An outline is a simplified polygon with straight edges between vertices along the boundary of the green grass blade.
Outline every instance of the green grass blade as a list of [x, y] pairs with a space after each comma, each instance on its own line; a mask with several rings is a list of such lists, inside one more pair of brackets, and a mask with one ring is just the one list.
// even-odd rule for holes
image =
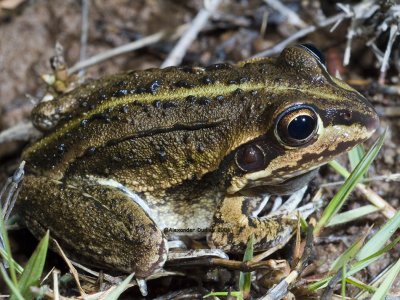
[[117, 300], [122, 293], [128, 288], [129, 288], [129, 285], [134, 275], [135, 274], [131, 274], [112, 291], [102, 299], [107, 300]]
[[236, 297], [236, 300], [243, 300], [242, 293], [237, 291], [232, 291], [234, 292], [212, 292], [204, 296], [203, 297], [203, 298], [207, 298], [212, 296], [215, 297], [221, 296], [225, 297], [232, 296]]
[[[396, 246], [400, 241], [400, 237], [397, 237], [396, 239], [378, 251], [367, 257], [362, 260], [358, 261], [351, 266], [350, 270], [347, 271], [347, 276], [351, 276], [355, 274], [365, 268], [378, 259], [384, 254], [388, 252]], [[328, 283], [332, 278], [334, 276], [329, 276], [309, 285], [308, 287], [311, 291], [315, 291], [322, 288], [326, 287]]]
[[341, 294], [343, 299], [345, 299], [346, 293], [346, 265], [343, 265], [342, 267], [342, 271], [341, 288]]
[[372, 297], [371, 300], [376, 300], [385, 299], [385, 297], [389, 291], [393, 283], [396, 278], [400, 273], [400, 258], [396, 263], [389, 271], [386, 275], [385, 278], [382, 283], [376, 291]]
[[355, 257], [356, 253], [360, 250], [369, 232], [369, 231], [360, 237], [345, 251], [334, 261], [331, 267], [331, 272], [334, 273], [338, 272], [344, 266], [351, 260]]
[[373, 287], [364, 283], [359, 280], [355, 278], [350, 276], [351, 277], [347, 277], [346, 282], [352, 285], [368, 292], [375, 292], [376, 290], [377, 289]]
[[354, 188], [357, 183], [361, 180], [361, 176], [367, 171], [370, 165], [378, 153], [383, 144], [386, 134], [386, 130], [385, 133], [381, 135], [352, 172], [338, 192], [333, 198], [325, 209], [321, 218], [314, 229], [314, 233], [318, 233], [340, 209], [351, 192]]
[[[243, 294], [243, 298], [246, 298], [247, 295], [249, 295], [251, 286], [251, 272], [240, 272], [239, 282], [239, 286], [240, 292], [241, 290]], [[254, 246], [254, 237], [255, 236], [251, 235], [247, 244], [246, 251], [245, 250], [243, 261], [249, 261], [253, 258]]]
[[16, 271], [20, 274], [22, 274], [23, 270], [23, 268], [11, 257], [10, 256], [5, 250], [0, 248], [0, 255], [10, 266], [12, 263]]
[[2, 265], [0, 265], [0, 274], [1, 274], [4, 281], [13, 295], [15, 296], [15, 299], [20, 300], [24, 300], [24, 298], [20, 292], [18, 288], [13, 282], [8, 275], [6, 271]]
[[350, 172], [343, 166], [338, 162], [339, 161], [334, 160], [328, 163], [334, 170], [345, 178], [347, 179], [350, 175]]
[[349, 161], [350, 161], [351, 170], [354, 170], [357, 165], [365, 154], [365, 152], [364, 148], [362, 144], [359, 144], [348, 152]]
[[397, 237], [396, 239], [381, 249], [369, 256], [363, 259], [358, 261], [354, 264], [352, 266], [351, 270], [351, 274], [354, 274], [359, 271], [363, 269], [373, 262], [377, 260], [379, 257], [388, 252], [396, 246], [400, 241], [400, 237]]
[[313, 292], [325, 287], [326, 287], [329, 282], [333, 277], [334, 276], [328, 276], [318, 281], [308, 285], [308, 289]]
[[[47, 231], [45, 235], [40, 242], [26, 265], [22, 274], [19, 280], [18, 286], [19, 290], [25, 299], [32, 299], [35, 297], [31, 292], [30, 288], [33, 286], [38, 286], [41, 278], [46, 258], [48, 248], [49, 240], [49, 232]], [[17, 299], [13, 294], [9, 300], [15, 300]]]
[[398, 211], [395, 216], [386, 222], [377, 233], [375, 233], [373, 237], [367, 242], [357, 255], [357, 260], [361, 260], [367, 257], [372, 253], [374, 253], [381, 249], [390, 238], [396, 231], [400, 226], [400, 211]]
[[380, 210], [381, 209], [373, 205], [366, 205], [361, 207], [347, 211], [346, 212], [337, 214], [332, 217], [326, 226], [327, 227], [329, 227], [341, 224], [350, 222], [354, 220], [362, 217], [369, 214]]

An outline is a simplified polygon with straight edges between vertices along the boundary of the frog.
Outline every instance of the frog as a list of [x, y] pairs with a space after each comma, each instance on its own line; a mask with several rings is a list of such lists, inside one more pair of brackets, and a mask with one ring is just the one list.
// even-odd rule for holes
[[136, 70], [88, 81], [64, 95], [38, 104], [32, 111], [32, 122], [44, 135], [25, 149], [21, 157], [25, 162], [25, 174], [17, 200], [17, 208], [28, 229], [38, 238], [48, 230], [66, 253], [79, 262], [102, 269], [125, 273], [134, 272], [137, 278], [145, 278], [162, 269], [168, 258], [169, 242], [187, 237], [191, 239], [205, 239], [210, 249], [220, 249], [227, 253], [244, 253], [249, 236], [254, 237], [254, 251], [262, 251], [278, 245], [295, 231], [298, 216], [291, 213], [266, 216], [261, 213], [266, 204], [266, 195], [288, 195], [306, 186], [315, 176], [320, 166], [368, 139], [379, 126], [379, 117], [366, 98], [343, 81], [329, 74], [321, 54], [311, 45], [294, 45], [286, 48], [276, 57], [261, 57], [233, 64], [219, 63], [204, 67], [173, 67]]

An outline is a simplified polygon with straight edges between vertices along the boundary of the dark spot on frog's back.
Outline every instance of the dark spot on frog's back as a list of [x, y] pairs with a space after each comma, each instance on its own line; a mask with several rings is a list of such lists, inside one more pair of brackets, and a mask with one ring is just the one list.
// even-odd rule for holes
[[151, 94], [155, 94], [161, 86], [161, 81], [159, 80], [154, 80], [154, 81], [150, 83], [149, 88], [149, 90]]
[[142, 94], [147, 93], [148, 89], [145, 87], [140, 87], [136, 88], [136, 90], [133, 90], [132, 93], [138, 94]]
[[160, 100], [156, 100], [152, 102], [153, 106], [156, 108], [161, 108], [162, 106], [162, 101]]
[[239, 96], [243, 94], [244, 92], [242, 89], [238, 88], [233, 92], [235, 96]]
[[240, 83], [242, 84], [250, 81], [251, 80], [247, 77], [241, 77], [239, 80]]
[[201, 82], [207, 85], [211, 84], [215, 82], [215, 80], [208, 76], [204, 76], [206, 77], [203, 77], [201, 81], [203, 81]]
[[92, 146], [93, 147], [90, 147], [86, 150], [85, 155], [86, 155], [90, 156], [95, 154], [97, 150], [97, 148]]
[[202, 105], [207, 105], [211, 103], [211, 99], [206, 97], [201, 97], [197, 100], [197, 104]]
[[194, 85], [188, 81], [186, 80], [180, 80], [176, 82], [175, 85], [176, 87], [181, 88], [190, 88], [194, 87]]
[[[78, 102], [80, 107], [82, 108], [86, 108], [90, 105], [89, 104], [86, 98], [84, 99], [79, 99]], [[60, 113], [58, 112], [60, 111], [57, 112], [57, 110], [59, 110], [59, 108], [58, 108], [57, 107], [56, 112], [56, 113]]]
[[84, 127], [85, 126], [88, 124], [89, 124], [90, 121], [87, 119], [82, 119], [80, 122], [80, 126]]
[[165, 109], [177, 107], [179, 105], [174, 101], [166, 101], [162, 103], [162, 108]]
[[162, 149], [158, 151], [158, 154], [161, 162], [165, 162], [167, 159], [167, 154], [165, 150]]
[[121, 106], [120, 111], [120, 112], [125, 113], [125, 114], [129, 112], [129, 106], [126, 104], [125, 104]]
[[57, 150], [59, 154], [64, 154], [64, 153], [66, 149], [66, 145], [63, 143], [62, 143], [57, 146]]
[[191, 95], [190, 95], [186, 97], [186, 101], [191, 104], [194, 104], [195, 103], [197, 98], [195, 97], [197, 96]]
[[129, 82], [125, 80], [119, 80], [115, 82], [114, 86], [117, 87], [123, 87], [127, 86]]
[[224, 96], [222, 95], [218, 95], [217, 97], [216, 95], [216, 99], [218, 102], [222, 102], [224, 100]]
[[196, 148], [197, 152], [202, 153], [204, 153], [205, 149], [205, 146], [201, 143], [199, 143]]
[[116, 91], [115, 91], [112, 96], [115, 97], [121, 97], [125, 96], [129, 94], [129, 91], [126, 89], [120, 89]]

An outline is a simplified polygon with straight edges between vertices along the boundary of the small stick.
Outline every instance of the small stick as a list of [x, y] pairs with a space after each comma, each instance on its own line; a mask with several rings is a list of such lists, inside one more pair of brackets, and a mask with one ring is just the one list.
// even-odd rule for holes
[[213, 12], [218, 6], [220, 4], [220, 0], [209, 0], [209, 6], [200, 10], [188, 29], [182, 36], [177, 43], [174, 48], [162, 64], [160, 68], [164, 68], [170, 66], [175, 66], [180, 64], [187, 50], [193, 42], [201, 30], [206, 24], [209, 18]]
[[[363, 179], [360, 181], [363, 183], [371, 182], [376, 181], [383, 181], [387, 182], [392, 181], [400, 181], [400, 173], [394, 173], [392, 174], [384, 175], [371, 177]], [[343, 179], [342, 181], [338, 181], [334, 182], [326, 183], [319, 185], [319, 187], [323, 188], [340, 185], [343, 185], [345, 181]]]
[[5, 142], [20, 141], [29, 141], [33, 138], [38, 137], [40, 136], [40, 132], [36, 129], [34, 128], [32, 123], [30, 122], [20, 122], [15, 125], [0, 132], [0, 144], [7, 143]]
[[283, 15], [286, 16], [288, 23], [299, 27], [302, 28], [306, 27], [307, 24], [302, 20], [298, 14], [283, 4], [278, 0], [264, 0], [264, 2], [277, 11]]
[[53, 282], [53, 288], [54, 300], [60, 300], [59, 285], [58, 278], [59, 280], [60, 271], [59, 271], [55, 269], [52, 274]]
[[72, 264], [70, 260], [69, 260], [64, 252], [58, 242], [54, 239], [53, 241], [55, 245], [56, 249], [59, 254], [64, 260], [65, 262], [68, 266], [69, 270], [72, 275], [74, 279], [81, 296], [83, 299], [86, 295], [86, 294], [82, 288], [79, 279], [79, 275], [77, 271]]
[[79, 62], [70, 68], [68, 70], [68, 74], [74, 73], [81, 69], [91, 66], [116, 56], [142, 48], [155, 43], [171, 35], [180, 34], [189, 26], [185, 24], [178, 27], [172, 32], [169, 30], [162, 31], [133, 42], [124, 45], [101, 53], [90, 58], [84, 61]]
[[397, 24], [392, 24], [390, 27], [390, 34], [386, 49], [385, 51], [380, 70], [380, 74], [379, 81], [378, 81], [380, 85], [384, 85], [385, 80], [386, 72], [389, 67], [389, 58], [392, 50], [393, 44], [396, 39], [396, 38], [399, 33], [399, 29]]
[[342, 19], [350, 17], [347, 13], [341, 13], [336, 15], [329, 18], [323, 20], [316, 25], [311, 25], [300, 30], [277, 44], [273, 47], [261, 52], [255, 54], [252, 58], [259, 57], [270, 56], [281, 52], [286, 46], [299, 39], [314, 31], [318, 28], [322, 28], [335, 23]]
[[[86, 58], [87, 49], [88, 33], [89, 21], [88, 23], [89, 2], [88, 0], [82, 0], [82, 18], [80, 42], [81, 47], [80, 48], [80, 55], [79, 60], [80, 62], [85, 60]], [[85, 73], [85, 69], [83, 67], [79, 72], [79, 78], [83, 79]]]

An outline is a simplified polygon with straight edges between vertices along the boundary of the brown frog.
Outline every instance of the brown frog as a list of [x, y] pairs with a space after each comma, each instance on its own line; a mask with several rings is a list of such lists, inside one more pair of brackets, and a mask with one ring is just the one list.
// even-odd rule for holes
[[178, 238], [183, 234], [193, 238], [207, 236], [209, 246], [231, 252], [242, 252], [250, 235], [254, 234], [256, 251], [275, 246], [292, 232], [297, 219], [295, 215], [275, 215], [263, 218], [258, 215], [265, 205], [264, 194], [289, 194], [301, 188], [311, 180], [319, 166], [369, 138], [378, 126], [378, 118], [373, 108], [363, 96], [340, 80], [330, 76], [317, 52], [306, 44], [287, 48], [276, 58], [259, 58], [234, 65], [216, 64], [205, 68], [193, 67], [175, 67], [137, 71], [111, 76], [88, 82], [69, 93], [54, 100], [40, 103], [32, 113], [34, 125], [45, 132], [44, 136], [26, 149], [23, 154], [26, 165], [26, 173], [18, 199], [20, 211], [28, 227], [37, 237], [41, 237], [47, 229], [68, 253], [81, 261], [101, 268], [136, 273], [137, 277], [144, 278], [163, 266], [167, 258], [169, 240]]

